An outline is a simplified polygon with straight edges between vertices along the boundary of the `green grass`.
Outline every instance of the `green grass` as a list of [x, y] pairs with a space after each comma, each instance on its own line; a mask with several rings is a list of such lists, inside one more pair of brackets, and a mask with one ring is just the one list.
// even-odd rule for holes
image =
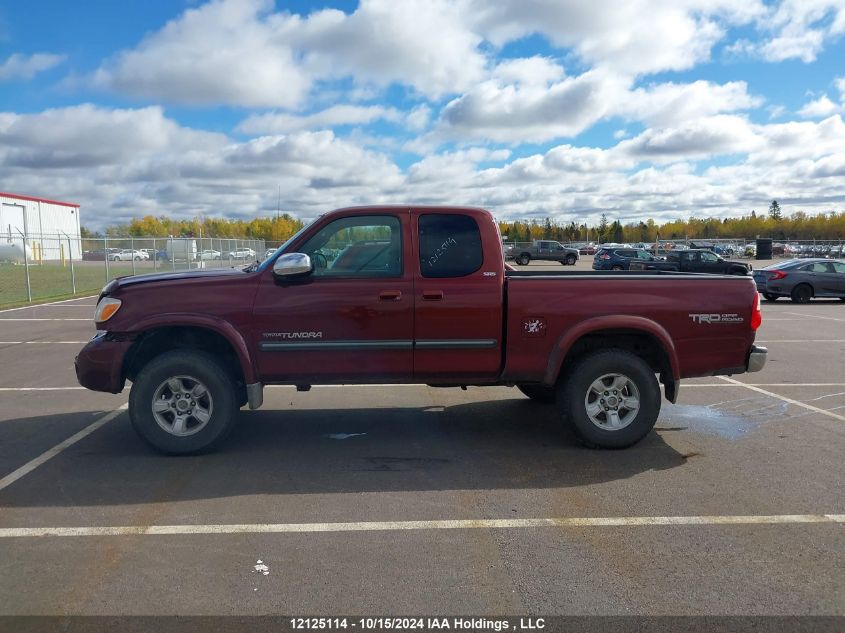
[[[119, 276], [131, 275], [133, 271], [132, 262], [109, 262], [107, 277], [104, 261], [99, 262], [74, 262], [74, 269], [76, 292], [73, 291], [70, 265], [62, 266], [56, 263], [30, 264], [29, 273], [32, 292], [32, 303], [96, 294], [109, 280]], [[14, 307], [29, 304], [26, 282], [26, 269], [24, 265], [8, 264], [0, 264], [0, 308]], [[137, 262], [135, 268], [137, 273], [153, 273], [153, 262]], [[173, 270], [170, 263], [156, 265], [156, 272], [165, 272]]]

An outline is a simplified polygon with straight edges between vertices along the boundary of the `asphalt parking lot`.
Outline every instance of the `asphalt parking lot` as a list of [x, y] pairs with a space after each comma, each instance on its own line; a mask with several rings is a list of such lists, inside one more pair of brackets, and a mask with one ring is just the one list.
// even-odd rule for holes
[[219, 452], [196, 457], [168, 458], [152, 452], [134, 435], [123, 407], [129, 395], [96, 394], [77, 387], [71, 360], [92, 333], [93, 298], [0, 312], [0, 615], [503, 614], [568, 615], [845, 615], [845, 304], [839, 301], [766, 304], [758, 341], [769, 348], [769, 362], [763, 373], [684, 381], [678, 405], [665, 403], [655, 432], [636, 447], [622, 451], [589, 451], [559, 429], [554, 410], [532, 402], [511, 388], [434, 389], [422, 386], [315, 387], [309, 394], [282, 387], [266, 389], [263, 409], [242, 412], [239, 426]]

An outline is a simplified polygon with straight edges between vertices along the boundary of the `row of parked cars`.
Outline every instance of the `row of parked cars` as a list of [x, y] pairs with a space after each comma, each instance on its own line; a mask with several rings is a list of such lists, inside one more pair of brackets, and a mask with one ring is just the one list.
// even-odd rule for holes
[[[83, 261], [133, 261], [147, 261], [154, 259], [161, 261], [171, 261], [171, 259], [184, 260], [187, 252], [183, 253], [179, 249], [175, 249], [175, 256], [166, 249], [159, 250], [153, 249], [127, 249], [109, 248], [84, 251], [82, 255]], [[256, 253], [253, 249], [244, 247], [232, 250], [226, 253], [212, 249], [205, 250], [191, 254], [188, 258], [197, 261], [209, 261], [226, 259], [231, 260], [250, 260], [255, 258]]]

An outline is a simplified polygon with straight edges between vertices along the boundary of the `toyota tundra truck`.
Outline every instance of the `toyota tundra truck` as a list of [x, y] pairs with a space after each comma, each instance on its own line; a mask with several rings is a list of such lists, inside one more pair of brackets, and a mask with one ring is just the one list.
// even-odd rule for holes
[[130, 381], [129, 416], [137, 434], [156, 449], [169, 454], [190, 454], [217, 446], [238, 421], [238, 409], [261, 407], [265, 385], [292, 385], [305, 392], [313, 385], [408, 383], [442, 387], [513, 386], [532, 399], [553, 407], [588, 448], [623, 448], [636, 443], [652, 430], [661, 408], [661, 385], [667, 399], [676, 402], [682, 378], [760, 371], [766, 361], [766, 349], [753, 345], [762, 314], [752, 278], [663, 272], [515, 271], [505, 264], [498, 227], [488, 210], [461, 207], [373, 206], [331, 211], [301, 230], [265, 260], [243, 267], [131, 276], [113, 280], [102, 289], [95, 310], [96, 334], [74, 360], [79, 383], [89, 389], [119, 394]]

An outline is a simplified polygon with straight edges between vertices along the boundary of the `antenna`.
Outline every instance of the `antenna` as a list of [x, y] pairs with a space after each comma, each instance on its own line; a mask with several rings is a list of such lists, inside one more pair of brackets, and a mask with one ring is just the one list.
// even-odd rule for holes
[[279, 184], [278, 189], [277, 210], [277, 221], [279, 220], [280, 214], [280, 207], [281, 191], [281, 187]]

